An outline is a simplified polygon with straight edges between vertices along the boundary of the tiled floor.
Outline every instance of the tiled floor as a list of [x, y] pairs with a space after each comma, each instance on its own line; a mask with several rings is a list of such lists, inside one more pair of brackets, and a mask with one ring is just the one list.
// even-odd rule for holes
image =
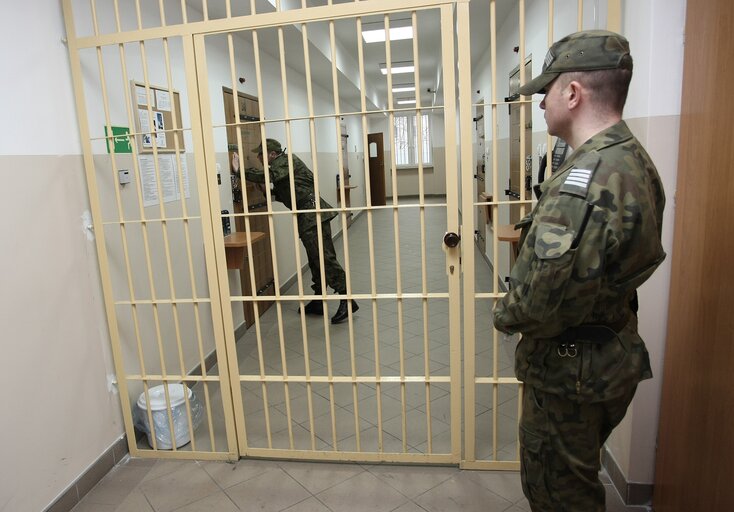
[[[519, 476], [517, 472], [487, 472], [459, 470], [453, 467], [402, 466], [241, 460], [233, 464], [224, 462], [168, 461], [149, 459], [126, 459], [117, 466], [74, 508], [73, 512], [232, 512], [242, 511], [293, 512], [528, 512], [530, 508], [522, 493]], [[643, 507], [625, 508], [606, 476], [602, 475], [607, 491], [607, 512], [645, 512]]]
[[[251, 511], [352, 512], [530, 511], [521, 491], [518, 472], [463, 471], [454, 467], [371, 465], [241, 460], [237, 463], [129, 459], [113, 469], [75, 508], [75, 512]], [[299, 384], [241, 382], [249, 447], [290, 448], [291, 438], [295, 449], [357, 451], [357, 436], [361, 451], [378, 451], [378, 434], [381, 430], [384, 452], [450, 453], [450, 399], [448, 383], [431, 384], [429, 400], [424, 382], [406, 386], [404, 394], [399, 383], [377, 387], [372, 383], [358, 384], [355, 397], [353, 385]], [[323, 319], [297, 315], [298, 302], [284, 301], [280, 318], [274, 306], [260, 318], [260, 344], [253, 327], [237, 342], [240, 375], [281, 375], [285, 366], [291, 375], [305, 375], [307, 361], [311, 375], [353, 375], [395, 375], [424, 375], [427, 364], [431, 376], [449, 376], [448, 300], [438, 298], [429, 300], [427, 314], [421, 299], [397, 301], [381, 298], [376, 305], [376, 323], [370, 301], [360, 299], [360, 309], [349, 323], [333, 326]], [[396, 293], [399, 282], [403, 292], [422, 292], [421, 218], [416, 207], [398, 212], [400, 257], [396, 253], [394, 218], [390, 209], [373, 212], [375, 284], [379, 294]], [[487, 384], [476, 388], [476, 459], [490, 458], [496, 428], [498, 460], [517, 460], [517, 385], [499, 385], [497, 396]], [[477, 347], [475, 353], [477, 376], [490, 376], [495, 363], [500, 377], [512, 377], [513, 340], [502, 340], [495, 354], [490, 340], [492, 303], [477, 301], [476, 312]], [[445, 208], [426, 208], [425, 226], [426, 262], [425, 285], [430, 293], [448, 290], [444, 254], [439, 248], [446, 225]], [[371, 292], [368, 220], [364, 213], [348, 231], [352, 294]], [[212, 417], [196, 430], [197, 450], [226, 450], [221, 397], [213, 385], [206, 394], [200, 384], [193, 390], [202, 402], [208, 399]], [[477, 253], [476, 291], [491, 291], [491, 273]], [[613, 488], [608, 486], [608, 511], [626, 511]], [[336, 243], [340, 261], [345, 262], [343, 238]], [[426, 411], [430, 404], [430, 437]], [[303, 280], [308, 294], [309, 274]], [[355, 407], [360, 415], [356, 426]]]

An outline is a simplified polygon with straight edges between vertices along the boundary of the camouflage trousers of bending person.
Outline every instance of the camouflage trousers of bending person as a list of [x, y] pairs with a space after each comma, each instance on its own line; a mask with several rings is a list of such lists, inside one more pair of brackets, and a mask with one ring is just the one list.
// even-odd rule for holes
[[[340, 294], [346, 294], [346, 276], [344, 271], [337, 259], [332, 237], [330, 222], [326, 221], [321, 224], [322, 232], [324, 267], [326, 284]], [[312, 276], [312, 286], [314, 293], [318, 294], [322, 293], [318, 235], [317, 227], [313, 227], [300, 235], [301, 240], [305, 248], [308, 259], [308, 263]]]
[[520, 425], [521, 465], [521, 477], [523, 490], [534, 512], [603, 512], [605, 508], [605, 487], [599, 480], [600, 462], [600, 450], [613, 429], [623, 418], [637, 386], [633, 386], [625, 396], [607, 401], [594, 403], [578, 403], [558, 395], [546, 393], [528, 384], [524, 386], [523, 409]]

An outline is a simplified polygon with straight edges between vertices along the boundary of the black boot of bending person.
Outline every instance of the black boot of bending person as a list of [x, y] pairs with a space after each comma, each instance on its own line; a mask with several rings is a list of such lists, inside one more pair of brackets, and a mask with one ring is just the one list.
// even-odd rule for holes
[[[348, 317], [349, 300], [344, 300], [344, 299], [340, 301], [338, 310], [335, 314], [331, 319], [331, 323], [334, 324], [340, 323], [347, 319]], [[355, 300], [351, 300], [352, 309], [352, 313], [355, 313], [359, 308]]]
[[[317, 300], [313, 300], [308, 303], [304, 306], [304, 310], [305, 314], [310, 315], [323, 315], [323, 301], [319, 299]], [[300, 314], [300, 307], [298, 311]]]
[[[304, 306], [304, 310], [305, 314], [310, 315], [323, 315], [323, 301], [320, 299], [312, 300]], [[317, 288], [314, 288], [314, 295], [321, 295], [321, 289]], [[300, 313], [300, 306], [297, 312]]]

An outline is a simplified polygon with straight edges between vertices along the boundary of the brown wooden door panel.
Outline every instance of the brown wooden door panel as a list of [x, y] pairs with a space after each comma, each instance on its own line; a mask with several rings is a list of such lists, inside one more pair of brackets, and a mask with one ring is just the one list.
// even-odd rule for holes
[[734, 32], [725, 20], [734, 20], [734, 3], [729, 0], [690, 0], [687, 9], [683, 92], [676, 199], [668, 190], [669, 208], [676, 207], [672, 270], [653, 504], [655, 512], [734, 511], [734, 386], [732, 379], [734, 364], [734, 269], [731, 262], [734, 251], [734, 175], [732, 168], [734, 149], [729, 139], [734, 98], [720, 87], [734, 79], [734, 69], [727, 63], [734, 52]]
[[[381, 206], [386, 204], [386, 194], [385, 179], [383, 133], [368, 134], [368, 140], [369, 168], [370, 174], [369, 178], [371, 197], [371, 206]], [[373, 143], [377, 146], [373, 157]]]

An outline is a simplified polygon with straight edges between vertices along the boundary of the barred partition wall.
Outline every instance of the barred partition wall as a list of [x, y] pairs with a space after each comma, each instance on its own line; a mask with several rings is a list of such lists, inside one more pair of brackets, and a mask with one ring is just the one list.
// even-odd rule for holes
[[[532, 2], [535, 33], [527, 34], [526, 27], [529, 1], [513, 0], [514, 9], [508, 9], [508, 2], [488, 0], [485, 20], [471, 19], [471, 26], [489, 27], [489, 75], [487, 83], [473, 83], [478, 87], [488, 87], [491, 100], [485, 103], [475, 103], [470, 106], [487, 120], [486, 132], [492, 136], [485, 157], [491, 160], [491, 185], [487, 182], [487, 194], [494, 200], [483, 202], [473, 200], [477, 195], [468, 179], [462, 181], [462, 211], [475, 212], [478, 207], [490, 209], [491, 242], [487, 248], [491, 268], [489, 280], [481, 271], [482, 264], [475, 265], [475, 255], [465, 247], [463, 255], [464, 277], [463, 281], [464, 421], [464, 446], [461, 467], [469, 469], [519, 469], [519, 443], [517, 432], [521, 409], [522, 384], [514, 376], [514, 349], [519, 340], [518, 336], [508, 337], [493, 329], [491, 315], [493, 304], [506, 293], [503, 278], [508, 275], [509, 268], [503, 269], [501, 250], [512, 251], [510, 244], [499, 239], [498, 233], [508, 221], [511, 206], [519, 206], [521, 219], [530, 211], [536, 199], [526, 195], [526, 186], [519, 186], [519, 197], [500, 201], [505, 185], [498, 181], [503, 169], [499, 160], [504, 154], [500, 144], [510, 145], [503, 135], [500, 117], [511, 104], [530, 105], [535, 112], [540, 96], [522, 97], [514, 101], [502, 100], [504, 88], [501, 84], [507, 77], [498, 71], [498, 48], [514, 52], [517, 57], [505, 70], [519, 67], [520, 85], [531, 79], [524, 70], [528, 55], [526, 43], [542, 31], [539, 22], [547, 20], [545, 44], [534, 46], [543, 52], [535, 55], [534, 74], [540, 73], [546, 49], [557, 39], [576, 30], [605, 28], [620, 32], [621, 6], [620, 0], [560, 2]], [[517, 15], [517, 28], [510, 41], [498, 42], [499, 24], [507, 28], [509, 14]], [[526, 132], [521, 128], [519, 132], [519, 176], [524, 176], [526, 157], [535, 155], [524, 155]], [[551, 151], [553, 140], [549, 134], [536, 132], [532, 142], [543, 144]], [[463, 215], [462, 230], [466, 233], [474, 232], [474, 215]], [[529, 109], [520, 108], [520, 127], [526, 126]], [[533, 159], [533, 173], [537, 168], [540, 155]], [[510, 157], [502, 161], [509, 168]], [[462, 153], [462, 161], [472, 155]], [[472, 268], [473, 276], [466, 273]]]
[[[359, 322], [351, 313], [345, 325], [333, 326], [328, 321], [343, 295], [312, 295], [306, 278], [298, 272], [295, 286], [284, 293], [281, 271], [283, 246], [295, 257], [297, 269], [303, 266], [297, 224], [298, 210], [277, 209], [269, 191], [269, 178], [266, 174], [267, 212], [251, 212], [246, 203], [243, 216], [247, 227], [251, 219], [267, 217], [272, 233], [290, 233], [281, 248], [274, 236], [269, 240], [275, 260], [275, 309], [262, 317], [256, 314], [255, 327], [236, 343], [233, 335], [228, 341], [233, 390], [239, 445], [242, 455], [345, 460], [459, 462], [459, 415], [449, 423], [450, 442], [434, 447], [434, 420], [431, 415], [431, 390], [442, 386], [451, 398], [449, 406], [459, 407], [459, 360], [456, 348], [452, 364], [439, 366], [446, 369], [437, 373], [430, 358], [429, 310], [450, 319], [449, 308], [455, 309], [451, 327], [437, 342], [458, 347], [458, 249], [448, 249], [443, 277], [428, 276], [427, 251], [440, 252], [441, 237], [425, 240], [427, 210], [443, 211], [441, 232], [458, 230], [456, 185], [444, 201], [426, 206], [422, 190], [417, 204], [407, 204], [394, 196], [392, 206], [337, 208], [344, 268], [347, 275], [347, 295], [360, 303]], [[454, 81], [453, 14], [450, 5], [438, 5], [407, 11], [367, 2], [347, 6], [338, 18], [335, 7], [327, 11], [317, 8], [284, 12], [270, 25], [247, 19], [240, 31], [195, 36], [198, 73], [206, 78], [209, 47], [226, 47], [233, 85], [237, 60], [254, 61], [253, 73], [261, 106], [261, 119], [238, 123], [238, 128], [257, 127], [261, 138], [278, 138], [287, 147], [305, 147], [296, 153], [313, 169], [316, 195], [324, 197], [334, 170], [343, 168], [342, 151], [336, 151], [336, 164], [323, 157], [322, 140], [341, 141], [342, 121], [353, 119], [364, 148], [371, 119], [387, 116], [390, 132], [394, 115], [407, 109], [396, 108], [391, 92], [384, 107], [367, 107], [362, 19], [377, 20], [389, 33], [391, 20], [400, 15], [409, 20], [414, 30], [412, 61], [419, 70], [421, 23], [434, 24], [440, 28], [444, 71], [441, 79], [448, 84], [444, 103], [427, 108], [442, 114], [447, 141], [446, 167], [449, 184], [456, 184]], [[357, 109], [341, 93], [336, 51], [336, 33], [352, 33], [351, 49], [356, 54], [360, 81]], [[330, 86], [330, 101], [316, 102], [311, 70], [312, 52], [309, 33], [328, 36]], [[218, 136], [228, 126], [215, 122], [211, 114], [218, 100], [200, 79], [205, 153], [214, 167]], [[401, 222], [414, 213], [422, 224], [419, 263], [408, 261]], [[355, 241], [347, 229], [347, 214], [363, 212], [367, 237]], [[293, 66], [305, 71], [305, 101], [293, 106]], [[307, 302], [322, 299], [327, 313], [317, 320], [300, 312]], [[358, 248], [372, 268], [369, 276], [353, 271], [352, 252]], [[392, 51], [387, 40], [384, 52], [387, 90], [392, 91]], [[223, 293], [231, 302], [258, 302], [270, 299], [233, 294], [223, 285]], [[264, 47], [277, 48], [274, 69], [266, 69]], [[288, 19], [296, 20], [301, 39], [285, 44], [290, 35]], [[376, 216], [384, 229], [392, 229], [391, 240], [375, 236]], [[422, 367], [406, 369], [406, 358], [421, 353]], [[394, 258], [394, 269], [376, 265], [388, 250]], [[238, 132], [238, 161], [251, 161]], [[414, 437], [413, 423], [418, 415], [424, 428], [419, 437]], [[225, 337], [235, 330], [225, 307]], [[388, 350], [398, 357], [388, 365], [381, 359]], [[317, 204], [317, 215], [327, 215], [333, 209]], [[398, 190], [394, 157], [392, 167], [393, 190]], [[369, 182], [365, 180], [365, 204], [369, 204]], [[336, 191], [344, 205], [344, 183]], [[291, 173], [291, 204], [296, 204]], [[321, 260], [322, 290], [327, 289]], [[415, 83], [420, 83], [419, 71], [413, 71]], [[423, 110], [418, 94], [415, 110]], [[296, 54], [286, 67], [287, 53]], [[405, 329], [407, 319], [418, 326]], [[220, 269], [220, 283], [228, 282]], [[380, 324], [394, 322], [387, 330]], [[420, 315], [406, 317], [408, 310]]]
[[[245, 456], [330, 460], [448, 463], [479, 469], [519, 468], [517, 434], [521, 387], [511, 374], [511, 341], [502, 342], [491, 326], [491, 306], [502, 294], [498, 225], [511, 203], [531, 207], [522, 187], [519, 201], [500, 200], [501, 136], [498, 93], [498, 5], [504, 16], [517, 9], [520, 62], [526, 58], [525, 1], [476, 0], [471, 4], [464, 0], [268, 1], [63, 0], [89, 191], [111, 338], [127, 436], [133, 456], [211, 459]], [[244, 169], [257, 163], [250, 149], [266, 138], [280, 139], [292, 167], [296, 155], [313, 170], [317, 216], [338, 214], [330, 224], [347, 278], [347, 295], [313, 294], [298, 230], [298, 213], [275, 201], [266, 172], [263, 207], [244, 185], [238, 210], [229, 177], [245, 182]], [[484, 119], [491, 143], [492, 201], [480, 204], [472, 179], [472, 111], [490, 108]], [[427, 121], [435, 143], [430, 163], [416, 147], [414, 167], [397, 166], [395, 118], [414, 115], [417, 134]], [[386, 206], [371, 206], [368, 133], [384, 132], [390, 162], [387, 179], [392, 197]], [[488, 29], [489, 62], [472, 60], [491, 69], [487, 104], [473, 104], [469, 31]], [[471, 238], [477, 206], [492, 210], [491, 269], [476, 259]], [[268, 244], [273, 258], [273, 296], [258, 293], [256, 244]], [[194, 392], [180, 403], [165, 386], [161, 412], [147, 407], [153, 386], [182, 383]], [[370, 30], [412, 27], [412, 39], [368, 43], [363, 36]], [[241, 113], [238, 95], [222, 96], [222, 90], [239, 91], [256, 100], [258, 112], [227, 119], [224, 111]], [[344, 297], [360, 304], [341, 325], [328, 320]], [[222, 231], [225, 223], [245, 237], [238, 255]], [[320, 317], [301, 312], [310, 300], [321, 300], [326, 312]], [[548, 44], [553, 40], [555, 3], [547, 0]], [[153, 424], [150, 441], [136, 438], [134, 424]], [[255, 324], [243, 330], [243, 304], [253, 305]], [[619, 1], [608, 0], [608, 22], [619, 19]], [[578, 26], [584, 25], [584, 6], [599, 0], [577, 0]], [[168, 438], [192, 440], [167, 449], [155, 427]], [[353, 174], [349, 191], [338, 177], [345, 167]], [[250, 290], [241, 290], [239, 272], [249, 275]], [[321, 289], [327, 291], [323, 255], [320, 259]], [[347, 134], [349, 162], [339, 148]], [[415, 88], [411, 99], [393, 89]], [[463, 236], [455, 245], [447, 233]]]

